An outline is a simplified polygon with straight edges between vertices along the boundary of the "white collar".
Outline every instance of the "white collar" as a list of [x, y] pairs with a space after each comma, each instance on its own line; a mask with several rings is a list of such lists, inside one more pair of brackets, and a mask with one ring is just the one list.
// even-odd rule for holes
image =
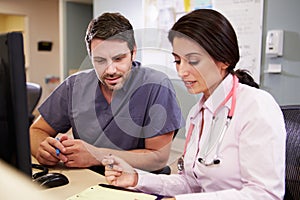
[[[191, 120], [195, 119], [200, 112], [202, 108], [209, 110], [211, 113], [215, 113], [214, 112], [221, 103], [226, 97], [230, 91], [232, 87], [233, 83], [233, 76], [232, 74], [228, 74], [225, 78], [218, 86], [213, 92], [209, 98], [205, 101], [204, 100], [204, 95], [195, 106], [194, 112], [195, 111], [190, 117]], [[231, 98], [230, 100], [226, 102], [225, 106], [229, 108], [231, 107]]]

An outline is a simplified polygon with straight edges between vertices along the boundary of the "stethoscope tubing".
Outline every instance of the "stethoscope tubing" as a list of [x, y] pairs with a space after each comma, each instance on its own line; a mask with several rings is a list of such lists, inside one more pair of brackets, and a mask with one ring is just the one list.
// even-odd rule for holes
[[[217, 108], [213, 114], [213, 119], [215, 118], [216, 114], [222, 106], [223, 107], [230, 98], [232, 99], [231, 106], [229, 111], [227, 117], [224, 127], [222, 129], [217, 145], [216, 153], [212, 162], [206, 163], [206, 162], [205, 158], [200, 158], [198, 159], [200, 163], [206, 165], [204, 166], [209, 166], [217, 164], [221, 163], [220, 162], [219, 155], [220, 147], [226, 132], [230, 124], [232, 118], [234, 114], [236, 105], [236, 92], [238, 85], [238, 79], [234, 74], [233, 77], [233, 85], [231, 89], [231, 90], [223, 101]], [[194, 124], [190, 123], [190, 125], [188, 131], [187, 138], [185, 143], [184, 150], [183, 154], [181, 158], [182, 162], [186, 152], [188, 143], [189, 143], [192, 133], [194, 129]], [[179, 165], [181, 169], [178, 167], [179, 171], [183, 171], [183, 163], [179, 163], [177, 164]]]

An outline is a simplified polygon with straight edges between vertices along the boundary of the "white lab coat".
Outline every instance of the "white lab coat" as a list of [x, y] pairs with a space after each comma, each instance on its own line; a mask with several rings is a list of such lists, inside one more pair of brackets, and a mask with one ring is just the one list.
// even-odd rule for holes
[[[209, 138], [209, 134], [213, 134], [221, 132], [222, 124], [226, 117], [231, 104], [231, 98], [224, 106], [229, 108], [222, 108], [218, 115], [220, 120], [218, 131], [214, 131], [210, 132], [213, 113], [229, 92], [231, 90], [233, 81], [232, 75], [228, 75], [209, 98], [204, 102], [201, 100], [191, 109], [187, 119], [186, 130], [192, 122], [195, 126], [187, 150], [184, 160], [184, 170], [182, 174], [162, 175], [157, 175], [139, 172], [139, 177], [138, 184], [136, 188], [146, 192], [160, 194], [170, 196], [175, 196], [177, 200], [183, 199], [214, 200], [276, 200], [283, 199], [285, 184], [285, 148], [286, 134], [284, 121], [282, 113], [278, 105], [270, 94], [262, 90], [256, 89], [243, 84], [238, 83], [236, 106], [234, 114], [229, 127], [220, 146], [219, 156], [221, 160], [220, 165], [209, 166], [205, 166], [198, 162], [198, 158], [203, 156], [203, 149], [205, 149], [204, 141]], [[201, 138], [199, 143], [199, 134], [201, 125], [202, 115], [200, 111], [201, 107], [205, 108], [204, 113], [204, 127]], [[215, 156], [217, 144], [213, 148], [206, 157], [209, 161]], [[211, 135], [211, 140], [215, 137]]]

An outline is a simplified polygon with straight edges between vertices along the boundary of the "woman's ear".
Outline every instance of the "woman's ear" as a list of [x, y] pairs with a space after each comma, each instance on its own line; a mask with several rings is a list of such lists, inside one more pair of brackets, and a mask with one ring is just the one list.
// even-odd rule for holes
[[218, 68], [222, 70], [226, 70], [229, 66], [230, 65], [222, 62], [218, 62], [216, 63], [218, 67]]
[[227, 68], [230, 66], [228, 64], [221, 62], [216, 62], [217, 67], [220, 73], [223, 78], [225, 77], [227, 73]]

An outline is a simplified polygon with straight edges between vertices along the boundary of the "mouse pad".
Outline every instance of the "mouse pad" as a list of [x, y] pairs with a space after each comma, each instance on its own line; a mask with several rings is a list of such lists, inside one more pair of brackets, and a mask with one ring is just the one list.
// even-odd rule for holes
[[136, 191], [123, 188], [105, 184], [100, 184], [91, 187], [79, 193], [68, 198], [66, 199], [69, 200], [97, 200], [101, 199], [110, 200], [117, 200], [115, 199], [122, 200], [137, 200], [135, 199], [142, 200], [156, 200], [161, 199], [161, 196], [148, 194]]

